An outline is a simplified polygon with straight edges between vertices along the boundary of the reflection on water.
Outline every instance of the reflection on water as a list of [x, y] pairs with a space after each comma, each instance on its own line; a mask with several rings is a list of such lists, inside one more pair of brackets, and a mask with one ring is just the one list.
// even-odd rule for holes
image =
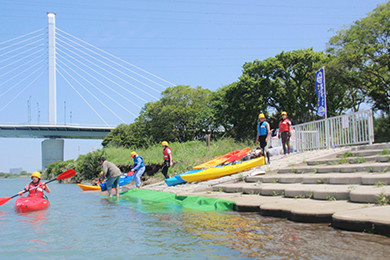
[[253, 213], [241, 214], [234, 212], [185, 212], [172, 215], [167, 215], [152, 214], [162, 222], [169, 222], [179, 227], [186, 233], [197, 236], [205, 240], [208, 244], [212, 245], [227, 246], [233, 249], [240, 251], [242, 255], [255, 258], [270, 259], [374, 259], [385, 259], [390, 253], [390, 239], [385, 237], [369, 234], [347, 232], [333, 229], [323, 224], [306, 224], [290, 222], [282, 219], [272, 218], [265, 218]]
[[[244, 214], [230, 211], [224, 212], [202, 212], [184, 209], [177, 205], [147, 202], [140, 199], [132, 200], [120, 199], [119, 204], [103, 198], [97, 193], [82, 192], [76, 185], [61, 185], [53, 183], [51, 187], [50, 199], [51, 205], [47, 210], [21, 214], [14, 211], [13, 201], [0, 207], [0, 259], [21, 259], [29, 257], [36, 259], [136, 259], [144, 258], [169, 259], [243, 259], [248, 258], [271, 259], [386, 259], [390, 254], [390, 238], [376, 235], [341, 231], [322, 224], [308, 224], [292, 222], [283, 219], [264, 217], [254, 213]], [[27, 180], [19, 180], [8, 181], [6, 185], [0, 179], [0, 198], [16, 192]]]

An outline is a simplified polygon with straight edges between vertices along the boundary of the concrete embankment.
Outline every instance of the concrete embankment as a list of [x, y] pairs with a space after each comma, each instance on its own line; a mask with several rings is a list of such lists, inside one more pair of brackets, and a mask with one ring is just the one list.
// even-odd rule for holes
[[390, 144], [376, 144], [345, 148], [298, 153], [287, 156], [275, 156], [271, 158], [271, 164], [255, 168], [245, 172], [213, 180], [196, 183], [190, 183], [169, 187], [163, 182], [146, 186], [143, 188], [175, 193], [181, 195], [198, 195], [235, 201], [235, 210], [246, 212], [257, 212], [264, 216], [268, 216], [286, 218], [293, 221], [315, 223], [330, 223], [333, 227], [352, 231], [369, 232], [390, 236], [390, 206], [388, 205], [390, 196], [390, 157], [389, 152]]

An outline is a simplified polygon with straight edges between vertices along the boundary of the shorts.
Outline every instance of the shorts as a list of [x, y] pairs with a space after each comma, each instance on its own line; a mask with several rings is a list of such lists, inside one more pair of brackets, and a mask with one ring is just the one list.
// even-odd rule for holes
[[259, 135], [259, 139], [260, 147], [265, 151], [263, 152], [268, 152], [268, 143], [266, 141], [267, 136], [265, 135], [261, 135], [260, 137]]
[[112, 177], [108, 179], [107, 180], [106, 184], [107, 186], [107, 190], [111, 190], [113, 188], [118, 188], [120, 176], [116, 176], [118, 177]]

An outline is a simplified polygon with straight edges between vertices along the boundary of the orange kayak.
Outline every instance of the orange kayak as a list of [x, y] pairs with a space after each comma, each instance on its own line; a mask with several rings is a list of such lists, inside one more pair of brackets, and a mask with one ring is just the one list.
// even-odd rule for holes
[[252, 148], [246, 148], [244, 149], [243, 149], [238, 153], [232, 156], [225, 161], [225, 163], [228, 163], [233, 162], [239, 160], [247, 155], [248, 153], [251, 149]]
[[[221, 164], [225, 162], [234, 156], [242, 153], [246, 154], [238, 158], [240, 159], [246, 155], [251, 149], [249, 148], [244, 148], [246, 149], [238, 150], [234, 151], [220, 156], [210, 161], [192, 167], [192, 169], [196, 169], [198, 170], [200, 169], [213, 167]], [[237, 159], [236, 159], [232, 161], [239, 160]]]
[[99, 190], [100, 192], [101, 188], [100, 186], [85, 185], [83, 184], [76, 184], [84, 191], [95, 191]]
[[266, 164], [263, 156], [261, 157], [235, 164], [225, 166], [209, 168], [202, 171], [197, 172], [190, 174], [181, 175], [180, 177], [187, 182], [195, 182], [209, 180], [214, 179], [233, 174], [253, 168], [259, 166]]

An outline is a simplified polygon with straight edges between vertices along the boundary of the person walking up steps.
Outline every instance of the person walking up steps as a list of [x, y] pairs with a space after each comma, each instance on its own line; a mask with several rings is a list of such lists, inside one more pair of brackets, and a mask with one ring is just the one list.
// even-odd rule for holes
[[173, 165], [172, 155], [172, 151], [170, 147], [169, 148], [168, 143], [167, 141], [163, 141], [161, 145], [163, 148], [164, 146], [163, 155], [164, 160], [162, 172], [165, 178], [167, 179], [169, 178], [169, 174], [168, 173], [169, 167]]
[[280, 114], [282, 114], [282, 119], [279, 124], [279, 129], [278, 138], [281, 138], [282, 142], [282, 146], [283, 152], [284, 155], [289, 154], [291, 149], [290, 148], [290, 140], [292, 128], [292, 124], [290, 120], [287, 117], [287, 112], [284, 111]]
[[271, 134], [269, 122], [265, 121], [265, 116], [262, 112], [260, 115], [259, 113], [259, 120], [260, 122], [258, 124], [257, 129], [256, 146], [260, 141], [260, 146], [262, 150], [263, 154], [267, 159], [267, 163], [269, 164], [270, 162], [270, 158], [268, 148]]
[[141, 184], [141, 177], [145, 171], [145, 164], [143, 158], [134, 151], [130, 154], [133, 159], [134, 159], [134, 163], [132, 169], [133, 172], [134, 170], [134, 176], [135, 184], [137, 188], [140, 188]]

